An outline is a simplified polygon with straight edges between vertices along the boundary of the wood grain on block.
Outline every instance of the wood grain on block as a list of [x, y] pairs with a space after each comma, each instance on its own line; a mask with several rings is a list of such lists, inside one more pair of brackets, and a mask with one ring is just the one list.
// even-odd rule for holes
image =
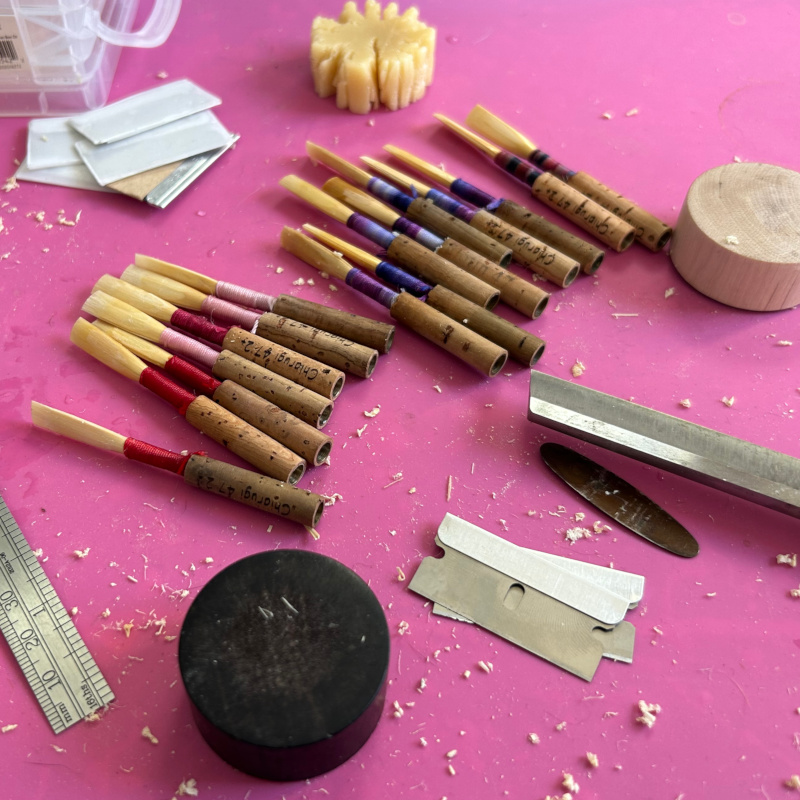
[[800, 304], [800, 174], [781, 167], [755, 163], [734, 163], [715, 168], [702, 174], [691, 185], [676, 224], [670, 248], [671, 259], [681, 276], [698, 291], [722, 303], [747, 310], [762, 311], [786, 309]]

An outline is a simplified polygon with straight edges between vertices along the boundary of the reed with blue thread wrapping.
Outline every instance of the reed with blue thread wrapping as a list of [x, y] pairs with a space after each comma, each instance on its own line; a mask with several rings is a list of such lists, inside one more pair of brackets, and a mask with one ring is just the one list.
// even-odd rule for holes
[[436, 117], [447, 127], [513, 177], [530, 188], [531, 194], [552, 209], [618, 252], [626, 250], [635, 241], [635, 229], [630, 225], [552, 174], [543, 171], [526, 162], [508, 151], [498, 147], [442, 115]]
[[585, 172], [572, 170], [536, 146], [531, 140], [480, 105], [476, 105], [467, 116], [467, 124], [479, 133], [510, 152], [530, 162], [540, 169], [555, 175], [633, 226], [635, 230], [636, 240], [654, 252], [661, 251], [672, 235], [672, 229], [658, 218]]
[[499, 301], [499, 291], [485, 282], [473, 276], [404, 235], [389, 231], [363, 215], [353, 211], [318, 188], [294, 175], [287, 175], [280, 181], [281, 185], [314, 207], [378, 245], [388, 254], [389, 260], [410, 269], [427, 281], [442, 285], [484, 307], [492, 308]]
[[[513, 260], [562, 288], [570, 285], [580, 273], [580, 264], [573, 259], [546, 245], [539, 240], [510, 225], [484, 209], [473, 209], [454, 198], [370, 157], [361, 157], [373, 170], [404, 187], [421, 194], [440, 208], [461, 218], [477, 230], [506, 245], [511, 249]], [[391, 152], [389, 144], [385, 149]]]
[[370, 275], [348, 264], [342, 257], [305, 235], [289, 227], [284, 227], [281, 236], [282, 247], [315, 268], [343, 281], [353, 288], [387, 308], [392, 317], [486, 376], [491, 377], [498, 374], [506, 362], [508, 355], [507, 351], [448, 317], [407, 292], [396, 292], [382, 284]]
[[[441, 286], [430, 287], [424, 299], [426, 303], [466, 327], [507, 350], [511, 357], [528, 367], [533, 366], [541, 357], [545, 348], [545, 342], [494, 313], [470, 302]], [[377, 258], [353, 245], [311, 225], [303, 225], [304, 229], [326, 246], [348, 258], [360, 267], [367, 269], [371, 272], [375, 271]]]
[[328, 179], [322, 189], [341, 202], [357, 211], [375, 219], [393, 230], [403, 229], [408, 235], [412, 235], [411, 226], [426, 234], [424, 242], [416, 234], [412, 237], [424, 244], [430, 240], [437, 253], [498, 289], [500, 293], [500, 301], [531, 319], [539, 318], [551, 296], [531, 282], [522, 278], [505, 268], [476, 253], [460, 243], [451, 240], [447, 242], [408, 220], [368, 193], [349, 184], [339, 177]]

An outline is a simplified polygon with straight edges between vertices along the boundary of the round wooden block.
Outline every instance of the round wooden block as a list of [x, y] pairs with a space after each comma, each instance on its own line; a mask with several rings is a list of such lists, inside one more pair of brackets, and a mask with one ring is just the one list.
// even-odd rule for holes
[[681, 276], [698, 291], [720, 302], [742, 309], [761, 311], [786, 309], [800, 304], [800, 173], [776, 166], [754, 163], [733, 163], [712, 169], [696, 179], [690, 188], [675, 227], [670, 250], [671, 259]]

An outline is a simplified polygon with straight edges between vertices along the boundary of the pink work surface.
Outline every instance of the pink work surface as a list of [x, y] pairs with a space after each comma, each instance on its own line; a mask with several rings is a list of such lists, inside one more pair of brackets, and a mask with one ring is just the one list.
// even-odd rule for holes
[[[529, 370], [511, 361], [493, 380], [481, 376], [404, 328], [369, 380], [349, 377], [327, 428], [334, 441], [330, 464], [310, 470], [300, 485], [331, 497], [314, 540], [304, 528], [197, 491], [174, 476], [35, 429], [29, 420], [33, 399], [155, 444], [243, 463], [184, 423], [164, 402], [69, 344], [69, 331], [97, 278], [121, 273], [138, 251], [275, 295], [286, 293], [389, 321], [385, 309], [306, 265], [278, 247], [281, 227], [328, 221], [277, 184], [289, 172], [320, 185], [331, 173], [307, 160], [304, 143], [310, 139], [354, 161], [392, 142], [492, 192], [535, 207], [529, 193], [446, 131], [431, 116], [439, 111], [461, 122], [476, 102], [506, 118], [557, 158], [610, 184], [673, 225], [692, 181], [705, 170], [740, 159], [798, 169], [798, 8], [784, 2], [420, 2], [420, 18], [439, 29], [434, 83], [421, 101], [403, 110], [357, 116], [314, 94], [309, 65], [309, 31], [314, 15], [337, 16], [339, 2], [205, 2], [186, 2], [171, 39], [158, 49], [122, 53], [111, 101], [184, 76], [223, 99], [216, 115], [241, 141], [164, 211], [125, 197], [25, 183], [0, 196], [2, 338], [0, 490], [117, 698], [100, 718], [54, 736], [8, 647], [0, 646], [0, 719], [4, 798], [168, 798], [193, 778], [200, 800], [321, 797], [534, 798], [563, 795], [564, 772], [575, 776], [582, 798], [782, 798], [794, 793], [785, 784], [800, 771], [800, 599], [800, 571], [776, 560], [800, 549], [798, 520], [528, 422]], [[243, 556], [275, 548], [301, 548], [335, 557], [368, 581], [386, 612], [391, 638], [386, 709], [372, 738], [347, 764], [307, 782], [275, 784], [237, 772], [211, 752], [194, 726], [177, 665], [178, 634], [192, 599], [213, 575]], [[506, 308], [499, 313], [546, 340], [547, 350], [535, 369], [798, 457], [800, 319], [797, 310], [760, 314], [725, 307], [697, 293], [680, 278], [667, 255], [635, 246], [553, 296], [541, 319], [527, 321]], [[590, 684], [480, 628], [439, 618], [407, 585], [424, 556], [438, 553], [433, 534], [448, 511], [522, 546], [645, 575], [644, 600], [628, 616], [637, 630], [633, 664], [603, 660]], [[547, 440], [570, 444], [619, 474], [675, 515], [700, 541], [699, 557], [683, 561], [613, 524], [610, 530], [569, 544], [568, 528], [611, 522], [561, 483], [542, 463], [538, 447]], [[0, 118], [0, 161], [6, 178], [24, 155], [27, 119]], [[640, 700], [661, 706], [652, 728], [637, 722]], [[332, 221], [328, 228], [357, 243], [354, 235]], [[159, 742], [141, 736], [147, 725]]]

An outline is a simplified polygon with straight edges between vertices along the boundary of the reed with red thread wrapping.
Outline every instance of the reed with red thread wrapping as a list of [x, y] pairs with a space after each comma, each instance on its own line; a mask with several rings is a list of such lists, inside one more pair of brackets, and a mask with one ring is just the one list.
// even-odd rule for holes
[[200, 273], [153, 257], [137, 254], [135, 258], [135, 265], [180, 282], [207, 294], [212, 294], [225, 300], [263, 311], [269, 311], [346, 338], [384, 354], [390, 351], [395, 326], [365, 317], [348, 313], [317, 303], [288, 295], [271, 296], [234, 284], [216, 280]]
[[184, 389], [162, 373], [156, 371], [120, 344], [84, 319], [78, 319], [71, 330], [71, 341], [90, 355], [124, 376], [136, 381], [170, 403], [190, 424], [230, 450], [268, 476], [295, 484], [305, 472], [305, 461], [287, 448], [204, 396], [197, 396]]
[[[127, 282], [103, 276], [104, 284], [113, 295], [96, 288], [84, 304], [83, 310], [108, 322], [149, 340], [158, 342], [168, 350], [189, 358], [212, 368], [217, 353], [206, 345], [169, 329], [140, 308], [152, 306], [152, 298], [143, 298], [139, 293], [131, 293], [119, 285]], [[321, 395], [333, 399], [341, 392], [345, 378], [342, 372], [322, 363], [259, 337], [264, 346], [269, 348], [272, 355], [270, 370]], [[226, 336], [236, 326], [218, 326], [201, 317], [192, 332], [212, 343], [223, 347]], [[98, 308], [107, 314], [115, 314], [113, 319], [101, 318]], [[126, 300], [120, 300], [116, 295], [122, 292]]]
[[177, 453], [131, 437], [127, 437], [78, 417], [34, 401], [31, 405], [32, 422], [35, 426], [68, 438], [106, 451], [120, 454], [131, 460], [169, 471], [183, 477], [186, 483], [208, 492], [312, 528], [320, 522], [324, 508], [324, 500], [320, 495], [251, 471], [207, 457], [202, 453]]
[[635, 241], [635, 229], [628, 223], [611, 213], [579, 191], [550, 173], [546, 173], [522, 160], [513, 154], [496, 146], [438, 113], [437, 118], [463, 140], [467, 142], [516, 179], [529, 187], [533, 196], [558, 213], [618, 252], [626, 250]]
[[385, 286], [366, 273], [351, 266], [341, 257], [317, 242], [289, 227], [284, 227], [281, 236], [281, 245], [306, 263], [339, 279], [387, 308], [392, 317], [405, 324], [427, 339], [488, 377], [498, 374], [506, 362], [508, 355], [507, 351], [440, 313], [417, 298], [405, 292], [398, 293]]
[[[493, 313], [474, 304], [441, 286], [434, 286], [426, 293], [425, 302], [445, 315], [507, 350], [510, 356], [526, 366], [532, 366], [539, 360], [545, 349], [544, 341]], [[330, 249], [340, 253], [359, 266], [374, 273], [377, 258], [349, 243], [310, 225], [305, 225], [304, 229]]]
[[210, 397], [220, 405], [290, 449], [315, 467], [329, 459], [333, 440], [313, 426], [280, 408], [266, 399], [230, 380], [218, 380], [202, 370], [148, 341], [100, 320], [95, 320], [92, 324], [117, 341], [137, 356], [163, 370], [195, 391]]
[[660, 252], [672, 236], [672, 228], [650, 213], [622, 195], [584, 172], [572, 170], [540, 149], [528, 138], [482, 106], [476, 105], [465, 119], [469, 126], [502, 148], [530, 162], [540, 169], [553, 174], [634, 227], [636, 240], [654, 252]]
[[129, 283], [177, 305], [214, 317], [220, 317], [230, 325], [235, 324], [275, 343], [335, 368], [362, 377], [370, 377], [377, 363], [378, 351], [347, 339], [280, 316], [271, 312], [253, 311], [206, 294], [183, 283], [140, 267], [133, 265], [123, 271], [121, 278]]
[[377, 244], [388, 253], [389, 259], [411, 270], [427, 281], [445, 286], [484, 307], [493, 307], [499, 299], [499, 291], [485, 282], [473, 276], [404, 235], [391, 232], [364, 216], [353, 211], [318, 188], [294, 175], [287, 175], [280, 181], [281, 185], [319, 210]]

